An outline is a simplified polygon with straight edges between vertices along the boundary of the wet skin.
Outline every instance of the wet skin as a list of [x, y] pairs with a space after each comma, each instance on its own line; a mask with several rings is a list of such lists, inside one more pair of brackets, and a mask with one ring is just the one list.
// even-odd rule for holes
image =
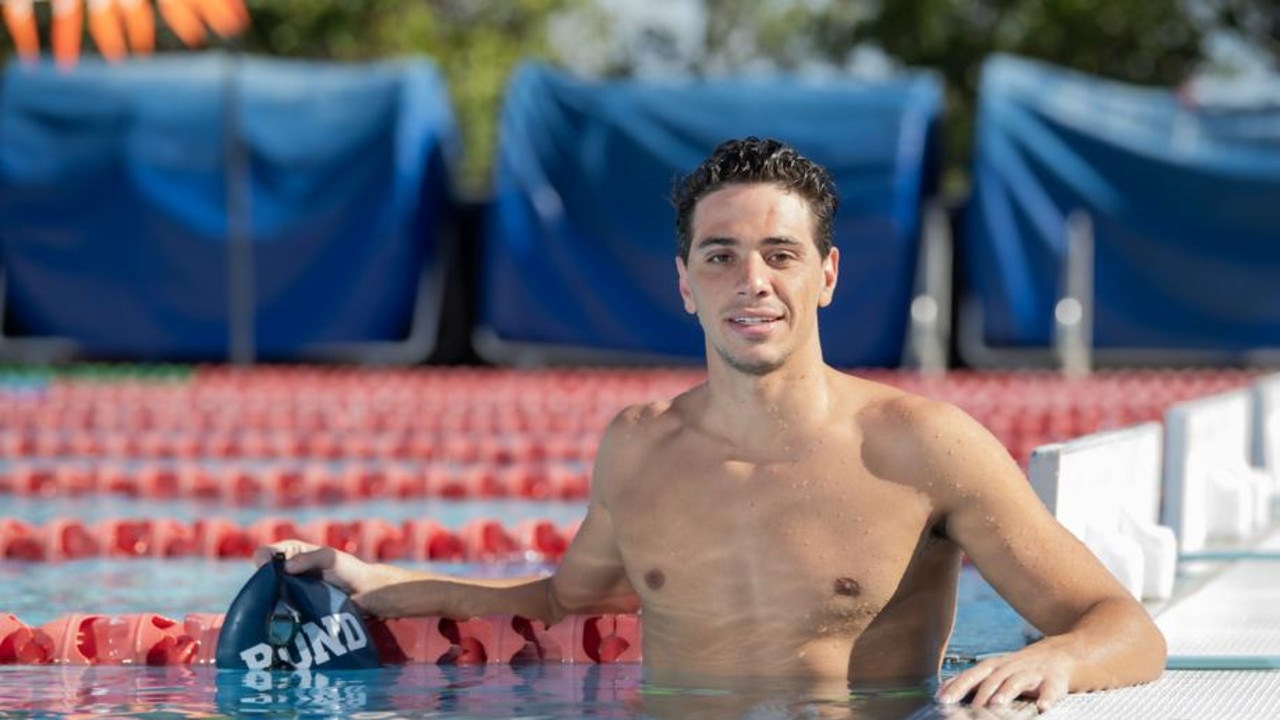
[[[669, 404], [632, 409], [617, 429], [626, 436], [626, 450], [612, 456], [615, 481], [600, 495], [601, 506], [611, 510], [618, 551], [644, 610], [646, 663], [657, 669], [687, 668], [722, 674], [792, 674], [894, 679], [934, 677], [951, 628], [960, 550], [944, 536], [927, 490], [900, 479], [878, 477], [863, 458], [869, 436], [876, 436], [874, 409], [858, 419], [836, 419], [779, 435], [746, 451], [696, 420], [707, 411], [708, 391], [703, 386]], [[889, 401], [897, 392], [851, 380], [849, 390], [878, 395], [873, 404]]]
[[669, 401], [627, 407], [609, 424], [597, 454], [588, 513], [552, 577], [501, 581], [454, 579], [364, 563], [347, 554], [290, 540], [258, 551], [260, 563], [278, 548], [291, 556], [290, 572], [321, 569], [365, 610], [379, 616], [518, 614], [554, 623], [571, 613], [643, 612], [645, 669], [661, 675], [802, 676], [868, 683], [934, 679], [951, 629], [962, 550], [997, 591], [1047, 638], [1018, 652], [981, 663], [943, 684], [940, 697], [949, 703], [970, 695], [975, 705], [1005, 703], [1025, 693], [1046, 708], [1068, 691], [1128, 685], [1157, 677], [1164, 663], [1164, 640], [1144, 610], [1073, 536], [1050, 516], [1000, 442], [958, 408], [834, 370], [822, 361], [817, 310], [830, 303], [838, 275], [840, 252], [819, 253], [806, 201], [773, 184], [728, 185], [701, 198], [695, 211], [690, 255], [676, 260], [681, 299], [705, 331], [708, 381]]

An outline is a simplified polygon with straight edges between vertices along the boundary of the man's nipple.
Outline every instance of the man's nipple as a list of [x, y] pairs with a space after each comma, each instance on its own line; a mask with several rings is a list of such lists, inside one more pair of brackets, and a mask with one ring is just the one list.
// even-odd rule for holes
[[833, 590], [836, 595], [851, 597], [858, 597], [861, 593], [861, 587], [859, 582], [853, 578], [845, 577], [840, 577], [835, 580], [833, 584]]
[[648, 571], [644, 576], [645, 584], [652, 590], [658, 590], [662, 588], [665, 583], [665, 574], [660, 570], [655, 568]]

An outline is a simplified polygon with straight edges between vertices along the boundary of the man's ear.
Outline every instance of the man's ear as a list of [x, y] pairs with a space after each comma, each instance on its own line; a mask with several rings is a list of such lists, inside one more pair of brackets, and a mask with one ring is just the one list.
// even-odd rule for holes
[[822, 261], [823, 287], [819, 301], [819, 307], [826, 307], [831, 303], [838, 278], [839, 270], [839, 249], [833, 246], [829, 251], [827, 257]]
[[675, 258], [679, 282], [679, 291], [683, 301], [684, 308], [688, 314], [696, 314], [696, 308], [691, 291], [688, 284], [687, 269], [684, 259], [678, 256]]

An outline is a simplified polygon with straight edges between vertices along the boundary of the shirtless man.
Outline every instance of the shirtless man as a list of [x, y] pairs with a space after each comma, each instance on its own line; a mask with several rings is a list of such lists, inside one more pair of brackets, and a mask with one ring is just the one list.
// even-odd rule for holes
[[1145, 682], [1162, 673], [1166, 642], [1145, 611], [1045, 509], [1003, 446], [977, 422], [955, 407], [842, 373], [825, 364], [819, 343], [818, 310], [832, 301], [841, 255], [831, 244], [836, 198], [828, 172], [776, 141], [751, 138], [723, 144], [676, 189], [679, 289], [687, 312], [696, 313], [705, 333], [708, 381], [671, 400], [626, 408], [610, 424], [599, 447], [586, 519], [552, 577], [505, 581], [462, 580], [363, 563], [350, 555], [289, 540], [259, 551], [260, 562], [279, 548], [291, 556], [289, 571], [322, 569], [326, 578], [352, 592], [356, 604], [375, 616], [443, 615], [456, 618], [513, 613], [552, 624], [572, 613], [643, 613], [645, 669], [675, 673], [836, 677], [869, 682], [936, 679], [953, 621], [962, 551], [1012, 606], [1047, 636], [1021, 650], [979, 663], [939, 687], [938, 700], [988, 706], [1027, 696], [1043, 710], [1067, 693]]

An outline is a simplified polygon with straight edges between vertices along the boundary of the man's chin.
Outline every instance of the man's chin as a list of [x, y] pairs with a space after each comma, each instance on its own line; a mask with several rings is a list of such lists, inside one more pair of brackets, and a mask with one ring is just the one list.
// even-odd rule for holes
[[783, 363], [783, 358], [744, 354], [733, 354], [717, 347], [717, 352], [725, 364], [734, 370], [744, 374], [756, 376], [764, 376], [778, 369]]

